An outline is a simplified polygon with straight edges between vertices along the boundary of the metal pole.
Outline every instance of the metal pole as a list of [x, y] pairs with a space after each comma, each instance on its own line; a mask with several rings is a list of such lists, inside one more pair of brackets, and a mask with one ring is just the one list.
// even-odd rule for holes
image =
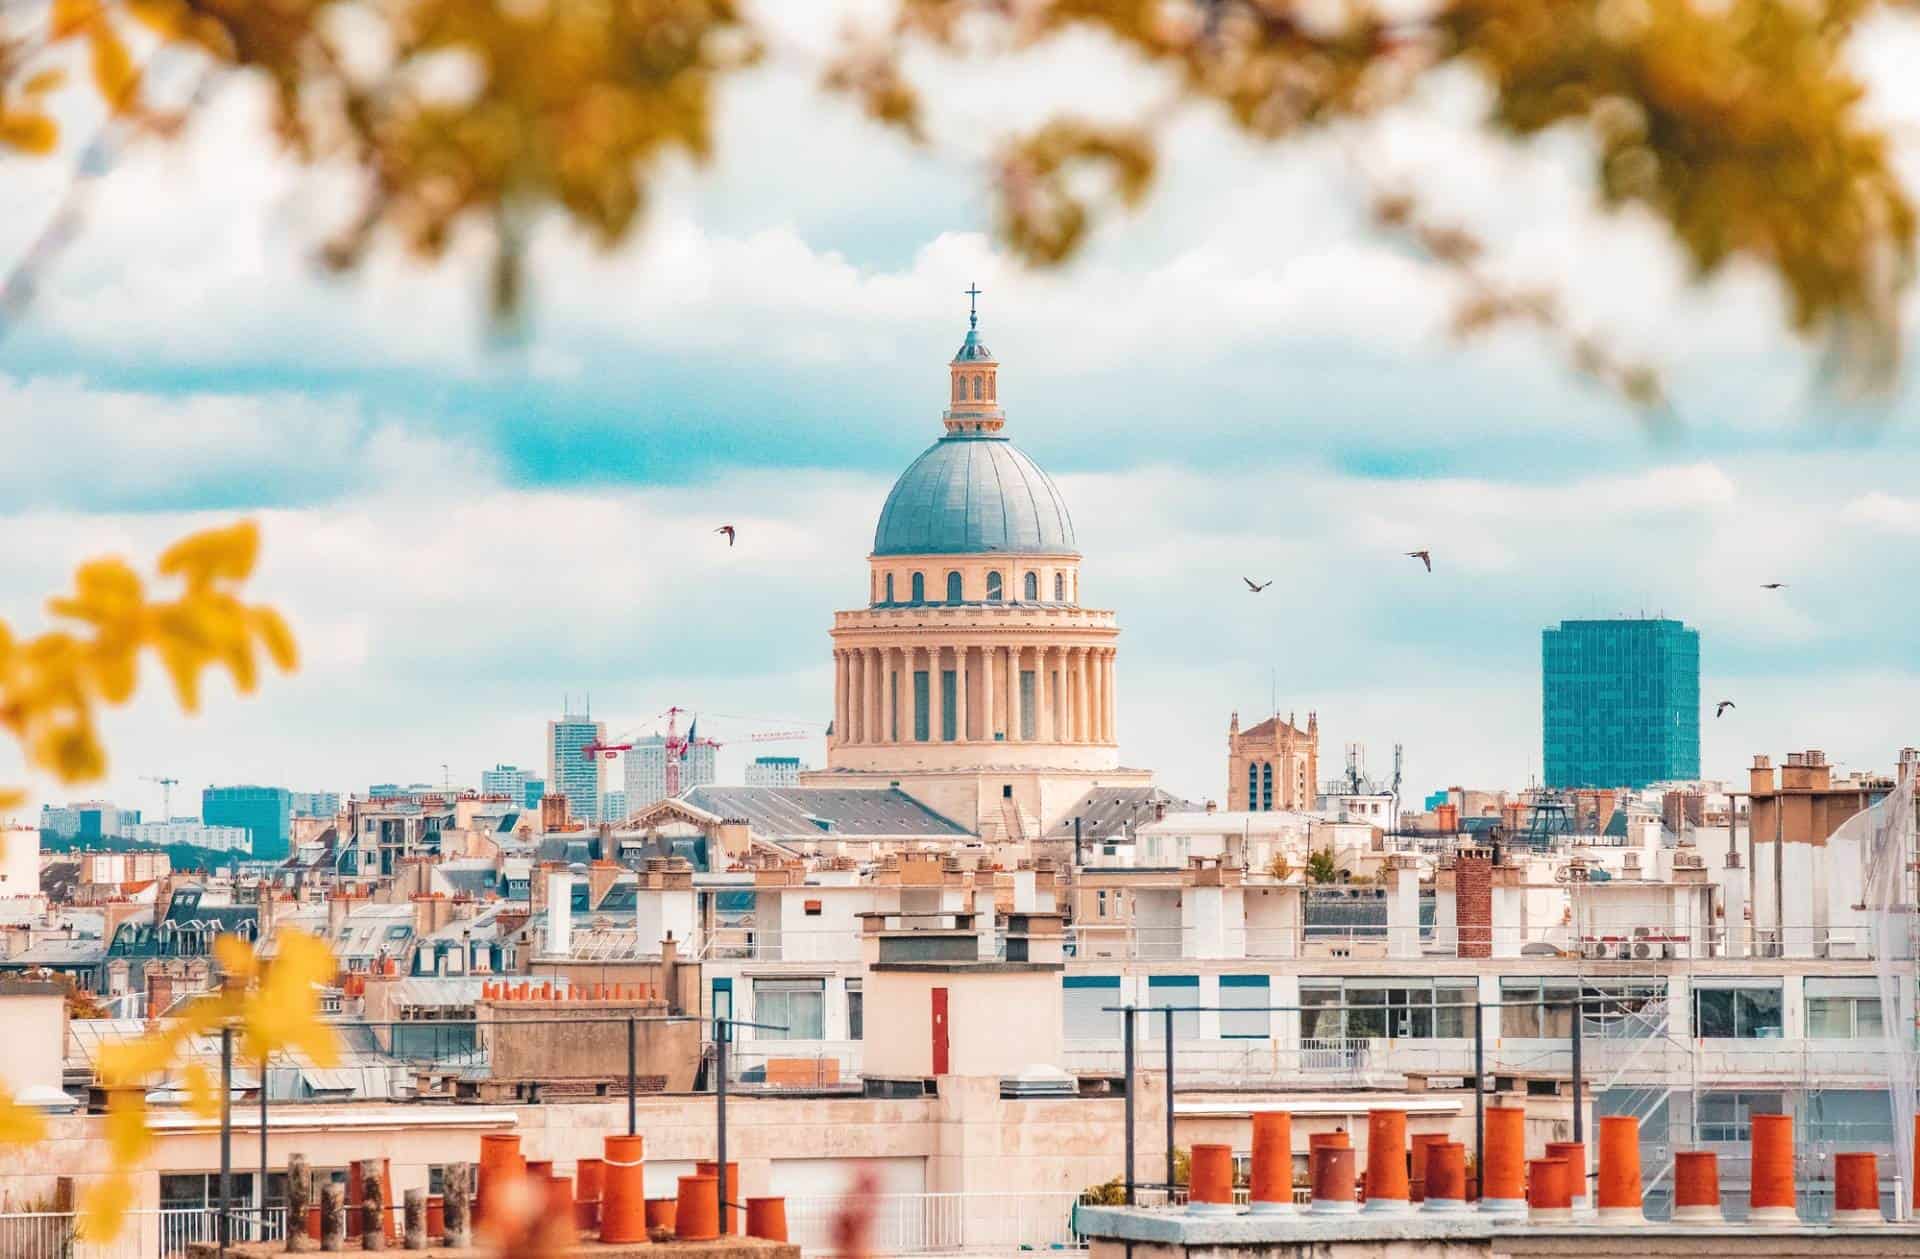
[[728, 1191], [727, 1138], [726, 1107], [728, 1063], [727, 1045], [730, 1032], [731, 1020], [716, 1020], [716, 1064], [717, 1178], [717, 1198], [720, 1203], [720, 1218], [723, 1223], [727, 1220]]
[[627, 1019], [627, 1079], [628, 1135], [637, 1135], [637, 1037], [635, 1016], [629, 1015]]
[[1775, 950], [1772, 956], [1785, 958], [1784, 894], [1783, 881], [1783, 796], [1777, 791], [1774, 797], [1775, 826], [1774, 847]]
[[1484, 1087], [1485, 1075], [1484, 1052], [1484, 1007], [1476, 997], [1474, 1025], [1474, 1154], [1476, 1183], [1484, 1176], [1483, 1154], [1484, 1150]]
[[260, 1116], [260, 1166], [259, 1179], [256, 1188], [256, 1205], [258, 1209], [258, 1232], [254, 1240], [266, 1240], [265, 1227], [268, 1198], [268, 1091], [267, 1082], [268, 1056], [264, 1053], [261, 1061], [259, 1106]]
[[[1584, 1008], [1584, 995], [1577, 995], [1574, 1002], [1571, 1044], [1571, 1085], [1573, 1112], [1572, 1127], [1572, 1139], [1576, 1142], [1583, 1141], [1582, 1094], [1582, 1027]], [[1581, 992], [1577, 985], [1576, 993]]]
[[1165, 1104], [1166, 1178], [1168, 1189], [1168, 1202], [1171, 1203], [1175, 1181], [1174, 1087], [1175, 1075], [1173, 1007], [1168, 1006], [1164, 1008], [1165, 1032], [1166, 1097]]
[[219, 1215], [216, 1225], [217, 1253], [224, 1259], [229, 1239], [229, 1213], [231, 1209], [232, 1169], [232, 1121], [231, 1106], [233, 1037], [230, 1025], [221, 1028], [221, 1113], [220, 1140]]
[[1135, 1205], [1135, 1111], [1134, 1107], [1136, 1079], [1135, 1060], [1135, 1008], [1129, 1004], [1123, 1011], [1123, 1069], [1125, 1078], [1124, 1129], [1125, 1165], [1124, 1169], [1125, 1205]]

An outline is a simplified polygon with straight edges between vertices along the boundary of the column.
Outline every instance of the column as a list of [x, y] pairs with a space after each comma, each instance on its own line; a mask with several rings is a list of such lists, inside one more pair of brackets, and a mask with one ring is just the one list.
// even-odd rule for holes
[[914, 677], [918, 669], [918, 649], [904, 648], [903, 653], [903, 671], [901, 685], [903, 706], [906, 710], [903, 721], [902, 742], [914, 743], [922, 719], [918, 689]]
[[1117, 743], [1117, 701], [1115, 659], [1115, 650], [1108, 648], [1102, 652], [1103, 686], [1105, 695], [1106, 727], [1106, 742]]
[[1095, 727], [1096, 704], [1093, 683], [1093, 648], [1082, 648], [1079, 664], [1082, 698], [1082, 741], [1088, 743], [1098, 742]]
[[944, 706], [941, 682], [943, 649], [937, 646], [928, 648], [929, 741], [936, 743], [943, 741], [944, 723]]
[[993, 742], [996, 726], [996, 676], [995, 663], [998, 652], [996, 647], [989, 645], [981, 648], [982, 678], [982, 700], [981, 739], [987, 742]]
[[1021, 735], [1018, 680], [1019, 668], [1019, 648], [1010, 645], [1004, 649], [1005, 671], [1004, 675], [1005, 697], [1005, 711], [1004, 722], [1008, 741], [1018, 741]]
[[1041, 738], [1041, 743], [1052, 743], [1054, 739], [1054, 648], [1042, 646], [1033, 656], [1033, 699], [1041, 708], [1041, 719], [1033, 725], [1033, 732]]
[[864, 652], [859, 649], [853, 649], [848, 652], [849, 680], [849, 702], [850, 714], [849, 731], [850, 743], [865, 743], [867, 726], [865, 707], [867, 693], [864, 672]]
[[846, 710], [847, 665], [845, 652], [836, 649], [834, 653], [835, 671], [835, 695], [834, 742], [838, 744], [846, 742], [847, 733]]
[[956, 680], [956, 737], [959, 742], [969, 741], [969, 720], [968, 685], [969, 681], [968, 658], [971, 649], [964, 644], [955, 648]]
[[878, 649], [869, 648], [862, 651], [863, 669], [863, 688], [865, 699], [863, 710], [864, 743], [876, 744], [884, 740], [884, 727], [882, 717], [882, 701], [880, 681], [881, 671], [880, 653]]
[[1107, 740], [1106, 730], [1108, 715], [1104, 667], [1104, 648], [1090, 649], [1089, 672], [1092, 702], [1092, 741], [1104, 744]]

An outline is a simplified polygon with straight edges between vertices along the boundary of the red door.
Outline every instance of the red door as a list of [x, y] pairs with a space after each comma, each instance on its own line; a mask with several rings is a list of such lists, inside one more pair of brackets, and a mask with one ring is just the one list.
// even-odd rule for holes
[[932, 1068], [934, 1076], [942, 1076], [949, 1073], [948, 1000], [949, 990], [943, 986], [931, 989], [932, 1031]]

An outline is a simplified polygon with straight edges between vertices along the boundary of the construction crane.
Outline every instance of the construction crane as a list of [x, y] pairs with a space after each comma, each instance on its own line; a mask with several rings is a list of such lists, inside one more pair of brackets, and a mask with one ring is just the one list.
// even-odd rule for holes
[[[722, 744], [717, 740], [699, 737], [697, 733], [698, 715], [694, 714], [684, 737], [678, 733], [677, 717], [689, 711], [674, 705], [663, 713], [667, 720], [667, 729], [664, 737], [665, 783], [666, 796], [671, 799], [679, 795], [681, 765], [690, 749], [697, 747], [719, 748]], [[583, 756], [589, 760], [600, 754], [610, 761], [622, 753], [631, 750], [637, 740], [634, 735], [628, 735], [617, 741], [608, 742], [596, 741], [584, 745], [581, 750]]]
[[171, 805], [171, 789], [180, 782], [177, 778], [169, 777], [143, 776], [143, 781], [151, 782], [160, 785], [163, 791], [163, 822], [172, 820]]

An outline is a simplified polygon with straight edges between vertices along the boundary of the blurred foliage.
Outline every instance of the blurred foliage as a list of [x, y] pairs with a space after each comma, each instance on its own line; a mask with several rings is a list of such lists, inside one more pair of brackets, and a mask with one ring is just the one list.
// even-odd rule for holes
[[1313, 883], [1322, 884], [1332, 883], [1339, 878], [1339, 870], [1331, 847], [1310, 852], [1306, 867], [1307, 878]]
[[186, 1090], [189, 1111], [209, 1119], [219, 1118], [220, 1100], [215, 1075], [190, 1052], [193, 1040], [234, 1028], [236, 1061], [264, 1062], [274, 1053], [292, 1053], [319, 1069], [331, 1068], [340, 1060], [337, 1036], [321, 1018], [315, 989], [334, 980], [337, 966], [325, 942], [296, 928], [283, 928], [274, 938], [270, 959], [257, 956], [250, 942], [232, 934], [215, 938], [215, 958], [222, 984], [135, 1039], [101, 1046], [96, 1065], [101, 1084], [110, 1090], [106, 1123], [110, 1164], [108, 1173], [90, 1186], [81, 1199], [81, 1232], [92, 1242], [106, 1242], [116, 1237], [133, 1198], [132, 1175], [152, 1148], [154, 1137], [147, 1119], [147, 1092], [166, 1084]]
[[[1846, 48], [1870, 19], [1906, 7], [1897, 0], [1435, 0], [1425, 11], [1345, 0], [895, 0], [878, 27], [849, 27], [826, 59], [821, 83], [919, 144], [933, 141], [907, 55], [918, 47], [951, 57], [1003, 60], [1070, 32], [1098, 32], [1174, 84], [1172, 97], [1135, 100], [1137, 78], [1108, 94], [1122, 122], [1055, 117], [1004, 140], [991, 167], [998, 235], [1021, 260], [1051, 266], [1074, 256], [1103, 212], [1139, 205], [1152, 185], [1167, 127], [1183, 102], [1213, 108], [1247, 136], [1267, 142], [1378, 114], [1439, 71], [1462, 66], [1490, 86], [1489, 130], [1516, 140], [1564, 127], [1592, 137], [1595, 187], [1604, 204], [1641, 207], [1662, 222], [1702, 277], [1745, 258], [1779, 278], [1797, 331], [1822, 338], [1859, 383], [1885, 385], [1899, 361], [1899, 296], [1914, 270], [1914, 207], [1892, 170], [1887, 134], [1869, 118]], [[361, 207], [324, 251], [333, 266], [352, 267], [384, 231], [433, 259], [465, 223], [486, 228], [494, 244], [492, 303], [504, 315], [520, 308], [527, 231], [553, 210], [606, 246], [622, 241], [641, 219], [648, 182], [668, 155], [709, 156], [717, 84], [758, 57], [763, 39], [734, 0], [53, 0], [51, 20], [0, 8], [0, 147], [46, 153], [59, 139], [47, 98], [65, 74], [84, 81], [123, 119], [162, 130], [176, 122], [150, 101], [136, 48], [185, 47], [273, 84], [278, 138], [303, 160], [343, 159], [360, 174]], [[1559, 335], [1574, 361], [1643, 406], [1658, 403], [1658, 382], [1545, 311], [1538, 294], [1470, 291], [1455, 330], [1466, 334], [1514, 318]]]
[[[151, 651], [171, 678], [178, 703], [190, 713], [198, 708], [202, 677], [208, 669], [223, 668], [243, 693], [257, 685], [261, 651], [282, 670], [293, 669], [298, 658], [292, 634], [276, 610], [242, 602], [237, 589], [252, 573], [258, 554], [257, 526], [244, 522], [187, 536], [164, 552], [157, 565], [160, 576], [180, 583], [180, 594], [171, 600], [151, 600], [141, 579], [122, 559], [89, 560], [75, 572], [73, 593], [50, 599], [47, 611], [66, 626], [22, 639], [0, 621], [0, 727], [17, 742], [25, 764], [68, 784], [96, 780], [106, 773], [106, 756], [96, 723], [99, 708], [126, 704], [136, 691], [140, 658]], [[319, 1043], [309, 1030], [317, 1005], [309, 983], [302, 987], [299, 977], [320, 969], [310, 949], [295, 943], [271, 984], [234, 958], [228, 972], [260, 980], [254, 993], [226, 992], [221, 998], [248, 1017], [248, 1044]], [[45, 1136], [44, 1118], [0, 1091], [0, 1144], [33, 1143]], [[117, 1168], [146, 1148], [133, 1128], [144, 1130], [144, 1101], [139, 1101], [142, 1119], [109, 1116]], [[106, 1182], [87, 1208], [101, 1227], [106, 1216], [123, 1211], [132, 1191], [123, 1170]], [[136, 1043], [152, 1062], [161, 1037], [170, 1052], [185, 1037], [170, 1025]], [[0, 811], [16, 808], [26, 799], [20, 789], [0, 789]], [[307, 1012], [294, 1007], [296, 991]]]
[[1267, 874], [1277, 882], [1286, 882], [1291, 876], [1294, 869], [1290, 860], [1284, 852], [1277, 852], [1269, 863], [1267, 869]]

